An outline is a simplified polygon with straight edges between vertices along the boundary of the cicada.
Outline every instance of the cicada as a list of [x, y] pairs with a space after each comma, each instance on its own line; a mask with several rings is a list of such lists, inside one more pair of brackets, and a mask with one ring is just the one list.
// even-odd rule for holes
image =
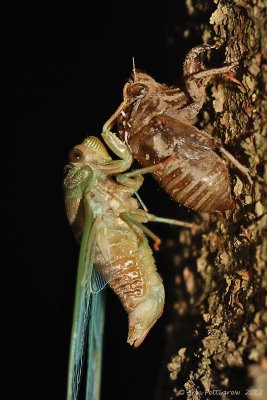
[[[225, 150], [219, 141], [215, 139], [206, 132], [193, 126], [205, 99], [205, 89], [211, 78], [219, 74], [227, 74], [237, 66], [237, 62], [218, 68], [206, 69], [200, 58], [201, 53], [214, 46], [205, 44], [193, 48], [186, 57], [184, 64], [185, 91], [180, 89], [157, 83], [152, 77], [145, 73], [134, 70], [133, 76], [124, 87], [122, 104], [104, 126], [103, 131], [109, 130], [117, 120], [119, 137], [127, 143], [136, 160], [145, 167], [160, 163], [168, 157], [172, 158], [164, 167], [153, 172], [154, 177], [170, 196], [178, 202], [196, 211], [209, 213], [231, 209], [234, 204], [231, 193], [231, 188], [228, 170], [224, 160], [215, 151], [217, 147], [241, 172], [246, 174], [251, 184], [248, 170], [237, 161], [230, 153]], [[238, 82], [234, 77], [230, 79]]]
[[[156, 269], [155, 262], [146, 235], [152, 238], [157, 248], [161, 240], [143, 224], [149, 221], [173, 223], [177, 225], [192, 226], [175, 220], [156, 217], [140, 207], [137, 199], [133, 196], [143, 183], [143, 174], [164, 167], [164, 164], [130, 172], [125, 172], [131, 167], [133, 160], [130, 150], [117, 136], [110, 132], [105, 132], [102, 136], [107, 146], [119, 159], [113, 160], [100, 140], [93, 136], [87, 137], [83, 142], [72, 149], [69, 155], [69, 163], [66, 167], [66, 176], [64, 180], [65, 197], [67, 216], [77, 238], [81, 243], [79, 259], [70, 353], [68, 385], [68, 400], [77, 400], [86, 343], [88, 344], [88, 362], [86, 400], [94, 400], [99, 399], [103, 324], [104, 320], [104, 302], [102, 290], [106, 282], [119, 298], [128, 315], [129, 332], [127, 342], [135, 347], [140, 345], [163, 311], [165, 294], [162, 280]], [[89, 336], [86, 335], [89, 325]]]

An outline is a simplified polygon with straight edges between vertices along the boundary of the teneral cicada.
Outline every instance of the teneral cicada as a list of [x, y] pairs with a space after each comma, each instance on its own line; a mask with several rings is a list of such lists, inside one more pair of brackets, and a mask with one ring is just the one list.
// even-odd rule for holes
[[157, 272], [153, 256], [145, 234], [153, 238], [156, 248], [160, 239], [142, 224], [146, 222], [153, 221], [181, 224], [176, 221], [157, 217], [139, 208], [138, 202], [133, 196], [143, 183], [143, 178], [141, 174], [164, 167], [164, 164], [132, 172], [127, 172], [133, 161], [130, 149], [111, 132], [102, 135], [107, 145], [120, 160], [113, 160], [100, 140], [92, 136], [87, 137], [82, 144], [75, 146], [69, 156], [69, 163], [66, 168], [67, 172], [64, 182], [67, 216], [77, 238], [81, 243], [76, 289], [69, 367], [68, 392], [68, 400], [77, 399], [84, 349], [87, 336], [87, 327], [89, 323], [89, 336], [87, 392], [87, 399], [98, 399], [100, 375], [104, 301], [102, 289], [106, 282], [119, 297], [128, 315], [129, 326], [128, 343], [136, 347], [140, 345], [163, 311], [164, 303], [164, 289], [161, 278]]
[[210, 79], [216, 75], [229, 73], [238, 63], [234, 63], [218, 68], [206, 70], [200, 59], [200, 55], [203, 51], [215, 46], [201, 45], [192, 49], [185, 59], [184, 66], [185, 91], [158, 83], [147, 74], [134, 70], [132, 78], [126, 83], [123, 93], [123, 102], [115, 113], [106, 123], [103, 130], [110, 130], [114, 122], [118, 122], [118, 136], [127, 143], [137, 161], [145, 167], [160, 163], [167, 158], [171, 158], [164, 168], [152, 172], [155, 178], [171, 197], [180, 203], [198, 212], [207, 212], [224, 211], [232, 208], [234, 203], [232, 197], [228, 169], [223, 159], [215, 151], [216, 147], [249, 178], [248, 171], [211, 136], [206, 132], [200, 130], [193, 126], [205, 99], [205, 89]]

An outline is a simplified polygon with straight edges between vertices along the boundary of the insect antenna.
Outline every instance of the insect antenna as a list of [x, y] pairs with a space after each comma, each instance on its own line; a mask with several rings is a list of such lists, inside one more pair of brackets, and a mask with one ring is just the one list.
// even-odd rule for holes
[[135, 63], [135, 59], [136, 58], [132, 57], [133, 71], [133, 76], [135, 82], [136, 80], [136, 70]]

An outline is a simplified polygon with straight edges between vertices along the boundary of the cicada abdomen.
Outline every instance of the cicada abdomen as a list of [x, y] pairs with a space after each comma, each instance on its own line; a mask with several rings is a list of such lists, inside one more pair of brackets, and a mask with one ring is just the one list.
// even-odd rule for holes
[[160, 163], [166, 160], [164, 168], [157, 171], [153, 174], [156, 179], [169, 195], [175, 200], [196, 211], [211, 213], [217, 211], [224, 211], [230, 209], [233, 205], [229, 176], [227, 168], [224, 161], [214, 152], [214, 147], [213, 142], [208, 140], [207, 135], [196, 128], [180, 121], [165, 115], [160, 115], [152, 118], [149, 123], [133, 136], [128, 136], [128, 143], [133, 153], [142, 166], [147, 167], [147, 166]]
[[145, 236], [141, 230], [136, 227], [129, 229], [129, 225], [118, 218], [112, 217], [99, 229], [98, 243], [98, 247], [96, 255], [96, 265], [107, 281], [111, 288], [120, 299], [128, 315], [128, 320], [129, 330], [127, 342], [135, 347], [140, 345], [153, 325], [161, 315], [163, 311], [165, 294], [161, 278], [157, 272], [152, 252]]

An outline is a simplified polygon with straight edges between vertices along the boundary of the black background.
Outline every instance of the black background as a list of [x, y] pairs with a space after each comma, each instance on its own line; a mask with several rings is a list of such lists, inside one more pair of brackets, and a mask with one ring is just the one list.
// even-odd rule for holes
[[[2, 235], [4, 239], [2, 269], [5, 275], [2, 280], [1, 347], [1, 400], [26, 399], [65, 399], [68, 353], [78, 249], [65, 217], [62, 187], [62, 174], [69, 150], [87, 135], [98, 135], [104, 123], [118, 106], [122, 98], [122, 88], [131, 73], [133, 55], [138, 69], [144, 70], [160, 81], [174, 84], [178, 82], [185, 53], [194, 44], [194, 38], [184, 39], [182, 33], [187, 27], [187, 14], [183, 2], [167, 0], [163, 2], [143, 1], [126, 2], [114, 1], [101, 1], [98, 5], [87, 2], [88, 10], [63, 9], [59, 12], [50, 7], [9, 10], [3, 17], [4, 23], [2, 54], [2, 81], [5, 122], [1, 137], [2, 185]], [[164, 368], [164, 334], [170, 303], [167, 292], [166, 313], [153, 329], [140, 349], [134, 350], [126, 343], [127, 331], [127, 317], [115, 296], [108, 291], [104, 356], [103, 399], [145, 399], [160, 398], [162, 368]], [[169, 199], [150, 178], [146, 176], [146, 182], [141, 194], [150, 211], [166, 217], [180, 218], [183, 209]], [[156, 256], [157, 264], [167, 286], [173, 282], [165, 243], [161, 251]], [[174, 228], [155, 225], [152, 229], [165, 239], [177, 233]]]

